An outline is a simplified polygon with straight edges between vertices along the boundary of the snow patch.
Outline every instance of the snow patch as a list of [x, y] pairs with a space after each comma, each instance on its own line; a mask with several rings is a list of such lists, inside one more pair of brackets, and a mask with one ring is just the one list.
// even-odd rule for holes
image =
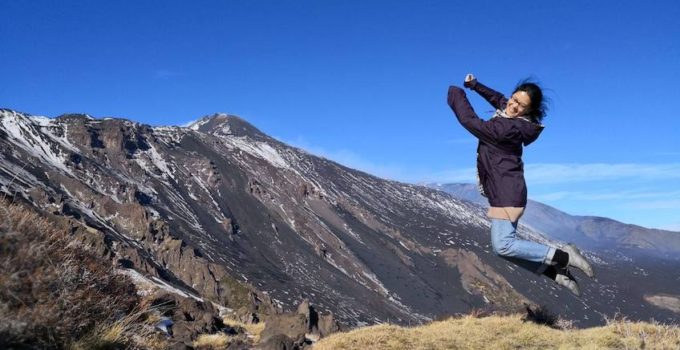
[[159, 153], [153, 145], [149, 144], [150, 147], [148, 151], [147, 151], [153, 164], [163, 173], [168, 175], [170, 178], [175, 179], [174, 175], [170, 169], [167, 163]]
[[389, 291], [380, 281], [375, 274], [364, 271], [362, 271], [362, 274], [380, 288], [381, 291], [383, 295], [389, 295]]
[[204, 125], [209, 122], [210, 119], [208, 118], [203, 118], [186, 124], [183, 126], [187, 127], [192, 130], [198, 131], [201, 126]]
[[[60, 144], [62, 143], [54, 139], [54, 136], [50, 133], [42, 133], [36, 129], [40, 129], [40, 125], [29, 118], [14, 112], [8, 112], [2, 111], [0, 114], [2, 126], [7, 132], [13, 144], [37, 158], [42, 160], [69, 175], [74, 176], [71, 170], [65, 164], [67, 157], [59, 148], [49, 142], [53, 141]], [[44, 117], [40, 117], [40, 122], [48, 124]]]
[[251, 142], [245, 137], [230, 137], [226, 139], [229, 144], [251, 155], [266, 161], [278, 168], [289, 169], [291, 168], [287, 161], [279, 154], [277, 150], [268, 144], [263, 142]]
[[192, 294], [181, 290], [171, 285], [159, 278], [154, 276], [150, 279], [133, 269], [120, 269], [116, 272], [126, 275], [132, 279], [140, 295], [150, 295], [154, 290], [159, 288], [174, 294], [187, 298], [191, 298], [198, 301], [203, 302], [203, 299]]

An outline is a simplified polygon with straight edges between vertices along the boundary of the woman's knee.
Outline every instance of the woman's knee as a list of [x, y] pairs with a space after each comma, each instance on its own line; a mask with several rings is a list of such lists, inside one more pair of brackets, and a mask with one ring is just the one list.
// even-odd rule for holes
[[505, 240], [501, 240], [494, 242], [492, 239], [492, 247], [495, 254], [502, 257], [506, 257], [513, 256], [513, 244], [512, 240], [508, 239], [503, 239]]
[[506, 235], [496, 234], [492, 234], [491, 244], [493, 251], [496, 255], [503, 256], [507, 256], [511, 253], [514, 241], [513, 237]]
[[491, 243], [494, 253], [500, 256], [508, 256], [512, 251], [513, 242], [516, 238], [514, 228], [510, 221], [504, 220], [495, 220], [492, 222], [491, 237]]

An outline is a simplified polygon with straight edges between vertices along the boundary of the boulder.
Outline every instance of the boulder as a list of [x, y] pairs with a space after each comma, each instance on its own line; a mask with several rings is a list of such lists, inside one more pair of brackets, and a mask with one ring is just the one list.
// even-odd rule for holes
[[300, 349], [300, 346], [296, 345], [294, 340], [283, 334], [278, 334], [268, 338], [266, 341], [260, 342], [256, 349], [261, 350], [287, 350]]
[[[186, 343], [190, 343], [200, 334], [212, 334], [218, 332], [223, 332], [227, 334], [235, 335], [239, 333], [238, 329], [226, 326], [218, 316], [218, 312], [211, 303], [207, 303], [189, 298], [184, 298], [171, 294], [159, 294], [152, 302], [152, 306], [156, 307], [161, 316], [171, 318], [173, 322], [172, 329], [172, 335], [175, 340]], [[243, 329], [239, 331], [243, 334]]]
[[299, 305], [295, 313], [288, 313], [269, 315], [266, 320], [264, 329], [261, 334], [261, 346], [268, 346], [268, 349], [284, 349], [283, 345], [288, 346], [288, 344], [283, 340], [290, 339], [295, 349], [301, 349], [322, 337], [338, 331], [342, 328], [334, 319], [332, 314], [328, 314], [320, 315], [308, 300], [304, 299]]
[[308, 330], [308, 323], [305, 315], [295, 313], [297, 314], [282, 314], [269, 316], [265, 323], [265, 327], [260, 336], [262, 343], [266, 343], [273, 337], [281, 335], [284, 335], [299, 344], [303, 343], [305, 339], [305, 335]]
[[324, 314], [319, 316], [318, 329], [320, 338], [325, 337], [331, 334], [341, 331], [342, 329], [341, 325], [334, 318], [333, 313]]
[[334, 318], [332, 313], [324, 314], [319, 314], [306, 298], [298, 307], [297, 313], [305, 316], [307, 320], [308, 332], [316, 336], [317, 339], [339, 331], [341, 328], [339, 323]]

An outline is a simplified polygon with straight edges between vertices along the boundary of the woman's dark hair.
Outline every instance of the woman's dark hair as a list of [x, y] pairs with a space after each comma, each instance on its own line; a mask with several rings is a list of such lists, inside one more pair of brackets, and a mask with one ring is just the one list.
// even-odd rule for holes
[[528, 94], [531, 102], [527, 115], [534, 121], [540, 123], [545, 116], [548, 109], [547, 105], [546, 100], [543, 95], [542, 89], [538, 84], [534, 82], [529, 79], [524, 80], [520, 81], [513, 91], [513, 94], [519, 91], [522, 91]]

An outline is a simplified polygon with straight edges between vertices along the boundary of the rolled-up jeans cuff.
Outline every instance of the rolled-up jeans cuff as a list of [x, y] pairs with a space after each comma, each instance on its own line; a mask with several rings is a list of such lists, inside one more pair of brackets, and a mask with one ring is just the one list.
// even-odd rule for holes
[[547, 265], [553, 265], [553, 258], [556, 251], [556, 248], [551, 246], [549, 246], [549, 249], [544, 259], [544, 264]]

